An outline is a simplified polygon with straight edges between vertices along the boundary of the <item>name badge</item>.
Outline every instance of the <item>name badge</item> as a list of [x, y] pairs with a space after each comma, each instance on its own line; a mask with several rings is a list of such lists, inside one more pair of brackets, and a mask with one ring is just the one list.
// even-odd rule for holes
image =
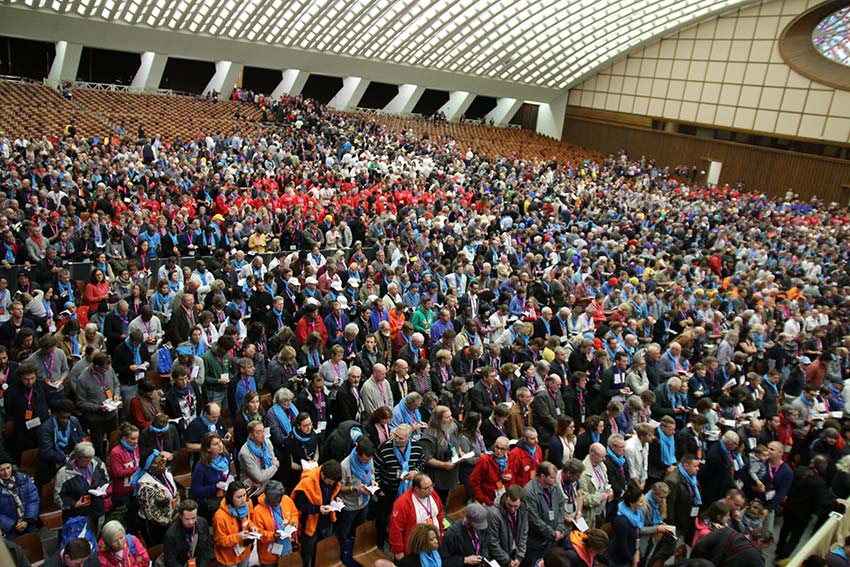
[[220, 379], [226, 381], [224, 382], [229, 382], [229, 373], [221, 373], [220, 375]]
[[41, 425], [41, 421], [39, 417], [34, 418], [26, 421], [26, 426], [27, 430], [31, 430], [32, 429], [40, 426]]
[[555, 413], [559, 416], [561, 415], [561, 411], [560, 407], [556, 407]]
[[269, 544], [268, 549], [269, 553], [273, 554], [274, 555], [281, 555], [283, 552], [283, 545], [278, 543], [273, 543]]
[[776, 494], [775, 490], [769, 490], [765, 492], [765, 500], [768, 501], [772, 500], [775, 496]]
[[697, 506], [695, 506], [691, 508], [690, 515], [692, 517], [697, 517], [699, 514], [699, 507]]
[[554, 521], [555, 517], [555, 513], [554, 510], [549, 510], [548, 514], [549, 518], [550, 521]]

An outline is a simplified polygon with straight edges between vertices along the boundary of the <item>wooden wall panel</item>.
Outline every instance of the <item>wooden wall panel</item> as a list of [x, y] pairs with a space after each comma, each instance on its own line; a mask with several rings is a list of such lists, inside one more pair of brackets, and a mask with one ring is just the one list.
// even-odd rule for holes
[[783, 196], [789, 188], [805, 200], [815, 196], [827, 202], [835, 201], [847, 205], [850, 198], [850, 161], [842, 160], [683, 135], [610, 124], [572, 117], [565, 120], [563, 137], [564, 141], [609, 154], [624, 148], [633, 160], [644, 156], [656, 160], [661, 166], [673, 166], [684, 163], [708, 169], [708, 160], [723, 162], [719, 184], [734, 184], [739, 178], [744, 180], [747, 190], [761, 192], [771, 196]]

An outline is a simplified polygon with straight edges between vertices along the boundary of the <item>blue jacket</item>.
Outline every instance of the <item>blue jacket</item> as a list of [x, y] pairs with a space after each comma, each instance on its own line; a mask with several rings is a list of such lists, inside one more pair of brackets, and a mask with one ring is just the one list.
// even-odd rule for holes
[[56, 446], [56, 431], [55, 422], [52, 418], [45, 421], [39, 429], [39, 454], [38, 452], [40, 466], [50, 464], [50, 470], [49, 475], [52, 476], [60, 466], [64, 465], [68, 455], [72, 452], [75, 445], [84, 440], [85, 434], [83, 429], [77, 417], [70, 416], [70, 434], [68, 443], [62, 452]]
[[[32, 479], [25, 474], [17, 471], [14, 476], [17, 491], [24, 509], [24, 518], [33, 529], [39, 515], [40, 500], [38, 491]], [[0, 527], [8, 538], [19, 535], [14, 528], [18, 520], [17, 515], [17, 509], [13, 495], [6, 488], [0, 488]]]

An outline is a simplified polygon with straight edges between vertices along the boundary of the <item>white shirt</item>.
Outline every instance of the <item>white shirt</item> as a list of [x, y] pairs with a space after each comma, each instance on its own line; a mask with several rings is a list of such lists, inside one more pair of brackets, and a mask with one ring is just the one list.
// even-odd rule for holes
[[625, 442], [625, 457], [629, 467], [629, 473], [630, 477], [640, 483], [645, 482], [648, 476], [648, 443], [642, 443], [636, 434]]

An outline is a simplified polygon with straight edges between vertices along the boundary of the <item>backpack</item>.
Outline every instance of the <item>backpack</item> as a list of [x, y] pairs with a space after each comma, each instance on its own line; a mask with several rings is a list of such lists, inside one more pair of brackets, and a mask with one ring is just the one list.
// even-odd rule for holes
[[173, 359], [170, 350], [166, 348], [160, 348], [157, 352], [157, 371], [161, 374], [170, 374], [172, 369], [173, 363]]
[[83, 538], [89, 541], [93, 553], [96, 553], [98, 548], [98, 541], [95, 533], [91, 528], [87, 517], [83, 516], [77, 516], [69, 519], [64, 522], [61, 532], [59, 549], [63, 549], [67, 543], [76, 538]]

